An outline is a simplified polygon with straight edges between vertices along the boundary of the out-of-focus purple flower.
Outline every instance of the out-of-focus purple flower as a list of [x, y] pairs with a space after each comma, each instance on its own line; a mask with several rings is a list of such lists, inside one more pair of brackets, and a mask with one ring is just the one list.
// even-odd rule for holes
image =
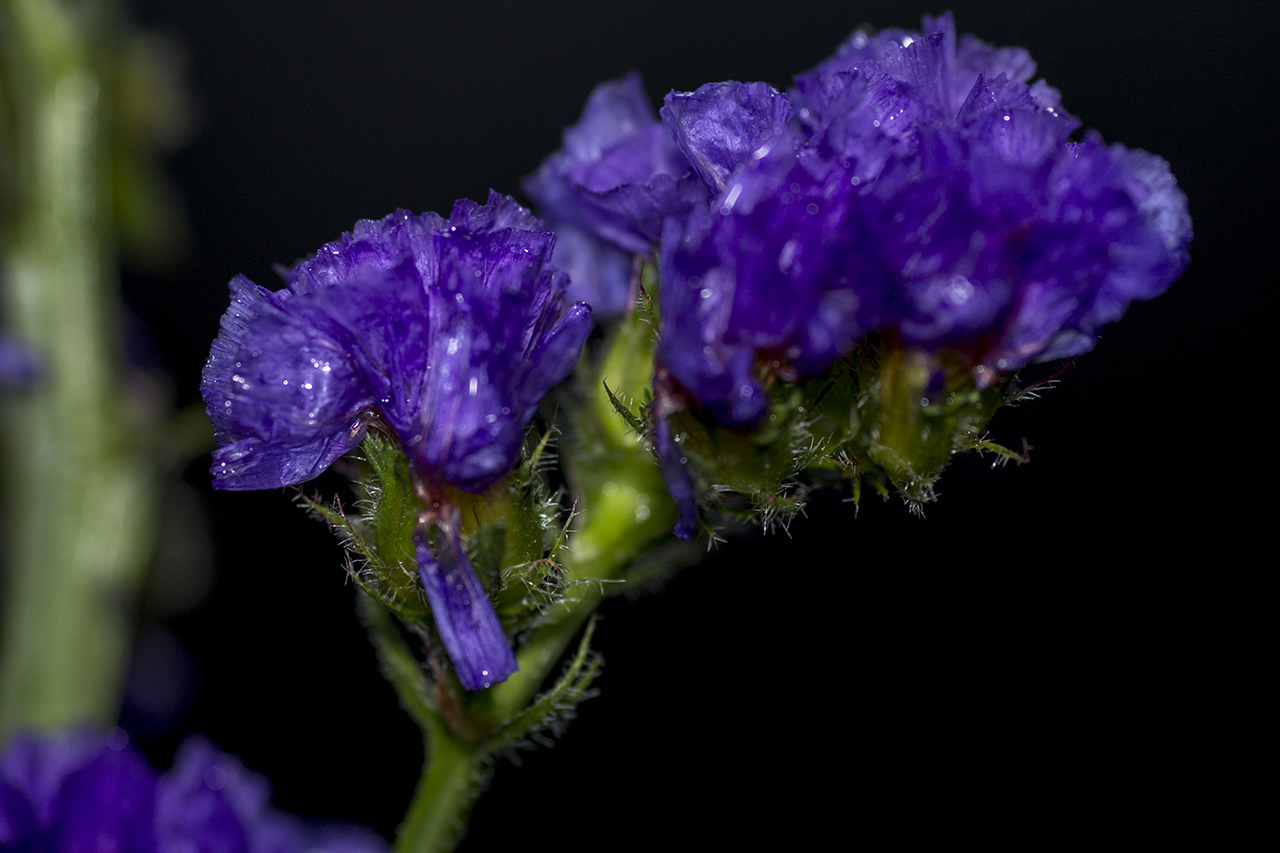
[[28, 348], [20, 344], [4, 333], [0, 333], [0, 388], [22, 388], [32, 386], [41, 378], [41, 360]]
[[635, 254], [579, 228], [560, 222], [553, 222], [547, 226], [554, 230], [557, 238], [552, 258], [554, 265], [570, 277], [568, 296], [571, 300], [583, 302], [591, 306], [593, 317], [602, 320], [618, 317], [625, 313], [634, 297], [631, 291], [631, 285], [635, 270]]
[[129, 748], [122, 732], [106, 738], [84, 730], [41, 739], [21, 734], [13, 737], [0, 758], [0, 846], [7, 850], [38, 851], [96, 851], [100, 850], [147, 851], [155, 849], [152, 829], [155, 806], [155, 776], [145, 762]]
[[328, 853], [368, 853], [387, 850], [385, 842], [367, 829], [351, 824], [313, 825], [270, 806], [270, 786], [266, 779], [247, 770], [237, 758], [220, 752], [203, 738], [192, 737], [181, 745], [171, 770], [160, 777], [156, 786], [155, 832], [161, 853], [185, 851], [245, 851], [249, 853], [283, 853], [321, 851]]
[[170, 772], [157, 775], [130, 745], [120, 730], [104, 735], [83, 729], [44, 736], [15, 735], [0, 755], [0, 847], [25, 853], [94, 853], [107, 849], [127, 853], [189, 853], [203, 851], [226, 853], [379, 853], [388, 849], [382, 839], [358, 826], [312, 826], [269, 806], [270, 789], [265, 780], [245, 770], [238, 760], [220, 753], [197, 737], [184, 743]]
[[[218, 441], [213, 468], [215, 488], [261, 490], [310, 480], [360, 442], [369, 423], [377, 418], [399, 439], [420, 493], [440, 512], [424, 514], [418, 535], [425, 541], [433, 525], [445, 524], [450, 542], [457, 536], [457, 516], [449, 512], [445, 486], [479, 493], [502, 477], [517, 460], [525, 428], [546, 392], [570, 372], [591, 326], [589, 307], [565, 302], [566, 277], [547, 262], [556, 238], [510, 198], [492, 194], [487, 205], [458, 201], [448, 222], [431, 213], [415, 218], [402, 211], [378, 222], [366, 221], [291, 271], [288, 289], [272, 293], [241, 277], [232, 282], [232, 302], [203, 374], [202, 389]], [[437, 625], [463, 685], [476, 690], [507, 677], [517, 666], [497, 619], [459, 548], [434, 558], [430, 548], [419, 548], [420, 570]]]
[[[649, 253], [661, 234], [664, 217], [686, 212], [709, 198], [709, 191], [692, 171], [690, 164], [657, 118], [634, 71], [623, 78], [601, 84], [591, 93], [579, 122], [563, 132], [563, 148], [546, 159], [537, 172], [524, 179], [523, 188], [536, 201], [539, 211], [557, 233], [576, 232], [557, 253], [556, 263], [571, 274], [571, 297], [589, 302], [600, 317], [608, 317], [625, 309], [631, 267], [629, 256]], [[578, 258], [590, 256], [606, 259], [596, 270], [567, 256], [570, 246]]]
[[1032, 361], [1077, 355], [1094, 347], [1100, 328], [1120, 317], [1132, 300], [1152, 298], [1165, 290], [1185, 268], [1191, 229], [1186, 203], [1164, 161], [1144, 152], [1104, 145], [1095, 133], [1074, 144], [1067, 139], [1079, 122], [1062, 111], [1058, 93], [1042, 81], [1030, 83], [1036, 66], [1022, 48], [993, 48], [968, 35], [957, 39], [950, 14], [924, 20], [924, 31], [856, 32], [830, 59], [797, 78], [789, 100], [795, 114], [786, 131], [758, 144], [763, 112], [741, 84], [721, 84], [670, 97], [663, 118], [695, 166], [723, 188], [710, 205], [667, 223], [661, 248], [662, 330], [657, 356], [659, 373], [724, 426], [755, 427], [767, 410], [766, 376], [790, 378], [821, 373], [868, 332], [885, 332], [903, 345], [929, 352], [952, 350], [968, 362], [978, 388]]

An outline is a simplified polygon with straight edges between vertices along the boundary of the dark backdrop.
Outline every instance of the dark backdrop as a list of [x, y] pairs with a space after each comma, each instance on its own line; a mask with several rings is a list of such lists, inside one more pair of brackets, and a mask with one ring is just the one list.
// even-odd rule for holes
[[[922, 520], [897, 501], [866, 500], [858, 513], [837, 494], [822, 497], [785, 533], [728, 542], [655, 594], [608, 603], [597, 635], [606, 663], [600, 689], [558, 744], [500, 764], [463, 850], [495, 849], [520, 839], [572, 849], [809, 846], [833, 828], [846, 840], [956, 826], [956, 815], [998, 837], [1016, 813], [1054, 832], [1095, 830], [1109, 816], [1130, 827], [1191, 821], [1234, 712], [1249, 705], [1235, 667], [1262, 633], [1248, 606], [1254, 557], [1243, 544], [1269, 514], [1266, 404], [1276, 395], [1271, 358], [1274, 272], [1261, 253], [1274, 245], [1276, 83], [1270, 42], [1280, 23], [1275, 4], [952, 2], [959, 29], [994, 43], [1025, 45], [1071, 111], [1109, 139], [1165, 156], [1189, 197], [1196, 230], [1190, 269], [1164, 298], [1136, 306], [1040, 400], [999, 414], [991, 436], [1008, 445], [1032, 444], [1032, 464], [994, 470], [980, 458], [958, 459]], [[169, 161], [189, 213], [194, 249], [179, 267], [161, 274], [128, 271], [125, 296], [154, 339], [182, 405], [198, 402], [198, 374], [236, 273], [276, 287], [272, 264], [294, 262], [364, 219], [402, 208], [447, 212], [455, 198], [510, 192], [554, 148], [596, 82], [639, 68], [653, 97], [722, 79], [763, 80], [779, 87], [826, 56], [858, 23], [913, 27], [938, 5], [903, 2], [392, 3], [134, 1], [135, 18], [183, 43], [201, 116], [198, 135]], [[207, 597], [181, 614], [148, 600], [149, 644], [174, 672], [185, 710], [165, 724], [134, 721], [139, 738], [162, 764], [181, 735], [198, 730], [275, 780], [277, 804], [294, 811], [360, 820], [390, 835], [409, 798], [420, 758], [418, 736], [375, 671], [330, 534], [292, 505], [290, 493], [210, 493], [205, 456], [184, 472], [212, 531], [215, 577]]]

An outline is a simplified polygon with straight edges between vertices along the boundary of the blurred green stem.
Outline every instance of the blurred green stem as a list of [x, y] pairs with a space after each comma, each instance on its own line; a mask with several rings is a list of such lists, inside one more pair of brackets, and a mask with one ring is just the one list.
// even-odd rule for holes
[[105, 4], [0, 0], [0, 30], [12, 123], [15, 199], [3, 231], [5, 309], [13, 335], [39, 352], [44, 372], [39, 386], [6, 402], [3, 446], [5, 533], [3, 620], [0, 638], [0, 737], [18, 727], [57, 727], [85, 720], [108, 726], [115, 723], [128, 647], [133, 601], [146, 559], [154, 516], [153, 484], [131, 419], [119, 369], [115, 231], [110, 208], [109, 135], [103, 83], [94, 66], [94, 38], [103, 36]]

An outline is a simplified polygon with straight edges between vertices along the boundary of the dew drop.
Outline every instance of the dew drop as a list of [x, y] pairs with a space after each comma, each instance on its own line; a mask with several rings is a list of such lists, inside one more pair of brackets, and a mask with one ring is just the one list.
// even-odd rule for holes
[[207, 769], [204, 775], [204, 782], [207, 787], [215, 791], [221, 790], [225, 786], [227, 779], [227, 775], [224, 769], [218, 766], [214, 766]]

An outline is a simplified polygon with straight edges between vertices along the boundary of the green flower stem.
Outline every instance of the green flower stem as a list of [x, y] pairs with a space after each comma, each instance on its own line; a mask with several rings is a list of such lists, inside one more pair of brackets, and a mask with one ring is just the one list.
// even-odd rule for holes
[[412, 801], [400, 829], [395, 848], [398, 853], [433, 853], [452, 850], [465, 827], [466, 820], [487, 778], [489, 771], [488, 753], [481, 742], [467, 742], [455, 736], [444, 723], [435, 702], [426, 689], [418, 662], [399, 634], [393, 619], [387, 609], [367, 595], [360, 595], [360, 611], [378, 655], [384, 675], [392, 685], [405, 709], [422, 730], [428, 757]]
[[481, 748], [482, 744], [464, 742], [448, 734], [445, 726], [437, 724], [425, 735], [431, 749], [409, 809], [400, 828], [394, 847], [395, 853], [444, 853], [453, 849], [462, 834], [475, 802], [487, 782], [491, 767], [488, 753]]
[[[669, 534], [677, 513], [661, 489], [661, 479], [650, 455], [636, 451], [595, 458], [593, 486], [586, 489], [585, 523], [573, 534], [564, 567], [565, 582], [571, 593], [547, 615], [547, 619], [518, 653], [519, 672], [489, 691], [489, 717], [506, 723], [526, 711], [576, 635], [639, 554]], [[386, 674], [406, 709], [422, 728], [428, 759], [394, 847], [398, 853], [434, 853], [452, 850], [491, 772], [493, 752], [509, 745], [500, 730], [491, 736], [467, 741], [447, 726], [434, 700], [424, 689], [417, 662], [396, 631], [390, 616], [381, 606], [368, 599], [362, 607]], [[584, 646], [570, 665], [572, 671], [584, 668], [587, 650]]]
[[118, 715], [119, 689], [128, 649], [133, 600], [148, 554], [154, 519], [154, 484], [118, 372], [115, 231], [111, 212], [109, 98], [95, 64], [95, 50], [107, 29], [109, 5], [35, 0], [0, 0], [0, 80], [9, 90], [13, 137], [14, 197], [0, 236], [6, 320], [15, 336], [38, 351], [44, 368], [40, 386], [6, 401], [3, 444], [5, 532], [3, 633], [0, 637], [0, 737], [19, 726], [56, 727], [87, 719], [110, 726]]

